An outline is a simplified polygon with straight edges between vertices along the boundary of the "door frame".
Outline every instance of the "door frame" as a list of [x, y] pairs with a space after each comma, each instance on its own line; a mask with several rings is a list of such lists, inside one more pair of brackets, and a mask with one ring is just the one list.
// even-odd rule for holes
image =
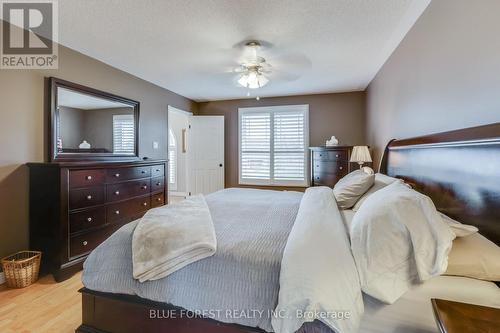
[[[169, 139], [169, 134], [168, 132], [170, 128], [170, 124], [169, 117], [170, 112], [178, 113], [186, 116], [187, 118], [188, 127], [190, 126], [190, 119], [193, 115], [193, 113], [175, 107], [171, 105], [168, 105], [167, 110], [167, 133], [166, 137], [167, 147], [167, 166], [169, 165], [168, 155]], [[166, 195], [183, 196], [187, 197], [190, 193], [189, 172], [189, 160], [188, 153], [186, 153], [185, 164], [185, 168], [184, 173], [185, 171], [186, 187], [186, 192], [172, 191], [168, 190]], [[169, 183], [169, 178], [170, 168], [167, 167], [167, 176], [166, 182]], [[182, 145], [182, 137], [178, 140], [178, 144]], [[189, 132], [189, 127], [185, 130]], [[188, 135], [186, 134], [186, 140]], [[180, 149], [180, 147], [177, 148]], [[179, 170], [179, 168], [176, 169]]]

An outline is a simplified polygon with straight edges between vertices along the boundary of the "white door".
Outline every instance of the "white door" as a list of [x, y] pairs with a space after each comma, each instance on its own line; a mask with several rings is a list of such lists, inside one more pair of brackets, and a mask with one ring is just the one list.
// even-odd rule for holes
[[188, 162], [189, 173], [188, 182], [191, 195], [200, 194], [198, 193], [207, 194], [220, 190], [224, 188], [224, 116], [191, 116], [188, 141], [188, 148], [189, 164]]

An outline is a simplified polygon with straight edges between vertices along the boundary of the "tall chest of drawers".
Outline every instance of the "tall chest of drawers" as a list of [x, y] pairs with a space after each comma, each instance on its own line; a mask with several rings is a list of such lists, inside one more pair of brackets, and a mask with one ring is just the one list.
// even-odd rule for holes
[[349, 162], [352, 146], [335, 146], [331, 147], [310, 147], [311, 173], [311, 186], [325, 186], [334, 187], [337, 182], [350, 171], [349, 168], [350, 164]]
[[30, 249], [42, 251], [42, 270], [53, 273], [57, 281], [64, 280], [82, 268], [82, 264], [90, 252], [115, 231], [125, 224], [142, 217], [148, 209], [166, 204], [167, 194], [166, 171], [166, 161], [149, 161], [83, 164], [45, 163], [28, 163], [30, 174]]

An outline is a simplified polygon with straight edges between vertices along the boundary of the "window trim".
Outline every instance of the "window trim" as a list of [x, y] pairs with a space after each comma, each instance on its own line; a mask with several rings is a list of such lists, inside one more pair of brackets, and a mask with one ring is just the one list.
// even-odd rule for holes
[[[125, 155], [129, 156], [133, 155], [135, 150], [136, 150], [136, 143], [135, 145], [136, 139], [135, 126], [134, 121], [135, 123], [135, 118], [133, 114], [113, 114], [112, 117], [112, 133], [113, 131], [112, 137], [113, 153], [111, 154], [118, 155]], [[128, 121], [130, 117], [132, 121], [132, 131], [133, 137], [132, 142], [131, 151], [127, 153], [120, 149], [118, 153], [115, 153], [115, 149], [117, 141], [117, 139], [115, 135], [115, 127], [118, 123], [123, 121], [124, 118], [127, 118]], [[121, 145], [123, 148], [123, 143]], [[119, 119], [121, 118], [122, 120]]]
[[[296, 187], [309, 187], [309, 155], [308, 151], [309, 143], [309, 104], [298, 104], [296, 105], [264, 106], [262, 107], [250, 107], [238, 108], [238, 185], [271, 186]], [[304, 179], [299, 181], [286, 181], [274, 180], [274, 113], [277, 112], [289, 111], [294, 108], [303, 108], [304, 114], [304, 130], [305, 134], [304, 141]], [[270, 124], [270, 180], [256, 179], [246, 179], [242, 178], [242, 153], [241, 148], [242, 134], [242, 118], [243, 114], [253, 112], [270, 113], [271, 117]]]

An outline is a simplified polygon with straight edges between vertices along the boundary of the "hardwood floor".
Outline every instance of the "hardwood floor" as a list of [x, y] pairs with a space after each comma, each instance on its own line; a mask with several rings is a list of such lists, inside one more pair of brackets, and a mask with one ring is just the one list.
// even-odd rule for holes
[[81, 279], [81, 272], [71, 278], [60, 283], [56, 283], [51, 275], [43, 276], [34, 284], [28, 287], [21, 289], [8, 289], [5, 284], [0, 286], [0, 332], [5, 333], [26, 333], [30, 332], [65, 333], [74, 333], [75, 329], [81, 324], [81, 297], [78, 291], [82, 286]]

